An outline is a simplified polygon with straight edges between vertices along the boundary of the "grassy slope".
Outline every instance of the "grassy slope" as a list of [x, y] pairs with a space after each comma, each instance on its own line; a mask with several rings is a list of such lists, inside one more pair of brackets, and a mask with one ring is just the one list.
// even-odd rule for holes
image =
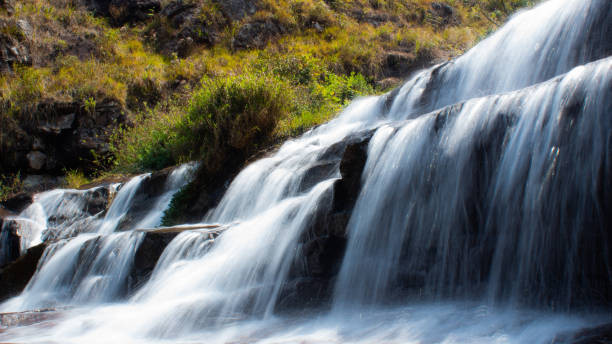
[[[444, 0], [456, 10], [450, 22], [432, 12], [432, 0], [261, 0], [256, 13], [234, 22], [224, 17], [218, 5], [210, 0], [192, 0], [200, 19], [215, 29], [216, 38], [213, 44], [194, 44], [183, 57], [159, 49], [161, 36], [172, 37], [174, 29], [161, 14], [152, 14], [150, 20], [120, 27], [112, 26], [107, 18], [93, 16], [78, 0], [22, 0], [15, 2], [13, 14], [0, 12], [3, 33], [18, 35], [17, 20], [26, 19], [34, 29], [27, 41], [34, 58], [33, 66], [17, 66], [0, 77], [1, 116], [21, 121], [32, 121], [30, 109], [43, 100], [74, 101], [88, 108], [108, 98], [119, 101], [135, 122], [135, 126], [117, 132], [113, 140], [114, 158], [111, 165], [101, 166], [100, 171], [134, 172], [160, 168], [191, 159], [203, 159], [212, 168], [237, 151], [244, 156], [329, 119], [354, 96], [381, 92], [400, 81], [389, 77], [385, 65], [389, 55], [395, 53], [418, 66], [436, 59], [446, 59], [458, 55], [476, 43], [517, 8], [532, 4], [526, 0]], [[275, 35], [262, 46], [248, 49], [236, 49], [234, 42], [241, 27], [247, 22], [272, 21], [283, 28], [283, 33]], [[0, 189], [0, 198], [19, 186], [13, 176], [4, 176]], [[230, 136], [247, 138], [238, 143], [232, 142]], [[250, 113], [247, 121], [240, 113]]]

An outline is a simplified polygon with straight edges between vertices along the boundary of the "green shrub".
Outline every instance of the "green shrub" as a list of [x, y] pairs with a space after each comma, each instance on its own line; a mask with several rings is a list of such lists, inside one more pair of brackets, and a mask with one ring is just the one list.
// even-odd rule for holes
[[202, 81], [201, 88], [193, 95], [188, 112], [177, 125], [178, 151], [181, 156], [193, 159], [202, 158], [206, 167], [211, 170], [216, 170], [220, 168], [228, 153], [251, 154], [262, 144], [269, 140], [278, 120], [289, 113], [292, 97], [290, 89], [282, 79], [268, 75], [261, 75], [254, 73], [248, 73], [243, 75], [214, 78], [206, 78]]

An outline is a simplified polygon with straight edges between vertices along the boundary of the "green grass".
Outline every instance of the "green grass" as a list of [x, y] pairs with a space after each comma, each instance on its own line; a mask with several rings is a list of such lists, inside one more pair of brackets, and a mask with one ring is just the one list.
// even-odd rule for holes
[[[381, 67], [387, 52], [394, 51], [406, 52], [418, 57], [447, 59], [462, 53], [500, 24], [516, 9], [534, 4], [528, 0], [444, 0], [456, 10], [460, 24], [442, 27], [430, 11], [432, 0], [263, 0], [257, 13], [238, 22], [229, 23], [212, 0], [191, 0], [197, 7], [197, 16], [209, 26], [219, 28], [217, 44], [194, 46], [188, 57], [166, 56], [156, 50], [156, 39], [176, 33], [164, 17], [154, 16], [147, 22], [113, 28], [107, 19], [95, 16], [74, 0], [24, 0], [16, 2], [14, 15], [0, 14], [9, 23], [4, 30], [19, 40], [26, 39], [15, 24], [18, 19], [27, 20], [34, 29], [29, 44], [37, 51], [64, 51], [70, 44], [70, 35], [92, 41], [96, 48], [89, 56], [58, 55], [54, 60], [32, 66], [16, 66], [13, 73], [4, 73], [0, 78], [0, 116], [19, 122], [35, 120], [31, 111], [40, 101], [51, 100], [80, 103], [86, 111], [92, 111], [106, 99], [117, 100], [134, 124], [113, 133], [111, 171], [126, 173], [154, 170], [193, 159], [203, 160], [205, 168], [218, 169], [230, 156], [242, 159], [260, 149], [301, 133], [332, 118], [353, 98], [382, 92], [374, 86], [382, 78]], [[284, 26], [286, 33], [271, 40], [264, 49], [234, 50], [232, 41], [241, 25], [249, 21], [272, 19]], [[379, 25], [367, 20], [381, 15], [387, 18]], [[95, 174], [101, 174], [110, 168], [105, 162]], [[153, 30], [161, 34], [155, 38], [148, 36]], [[11, 133], [2, 133], [9, 143]]]

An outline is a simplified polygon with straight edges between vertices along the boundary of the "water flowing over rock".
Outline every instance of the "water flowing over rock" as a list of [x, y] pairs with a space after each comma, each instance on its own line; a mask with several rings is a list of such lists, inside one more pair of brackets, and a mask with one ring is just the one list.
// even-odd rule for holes
[[[250, 164], [236, 176], [219, 202], [196, 224], [175, 229], [142, 230], [157, 226], [172, 194], [183, 185], [154, 174], [140, 175], [110, 190], [117, 193], [106, 210], [94, 215], [79, 210], [71, 217], [54, 216], [61, 236], [49, 241], [34, 275], [23, 293], [0, 305], [0, 310], [8, 312], [69, 305], [74, 308], [50, 326], [22, 326], [0, 331], [0, 339], [15, 342], [105, 342], [111, 336], [115, 342], [291, 342], [548, 343], [606, 339], [612, 303], [611, 243], [612, 213], [612, 51], [611, 47], [612, 3], [606, 0], [551, 0], [513, 17], [504, 27], [459, 58], [417, 73], [400, 88], [386, 95], [355, 100], [335, 119], [283, 144], [277, 151]], [[59, 190], [58, 205], [75, 191]], [[441, 4], [431, 7], [440, 16], [447, 16]], [[25, 242], [36, 243], [36, 234]]]

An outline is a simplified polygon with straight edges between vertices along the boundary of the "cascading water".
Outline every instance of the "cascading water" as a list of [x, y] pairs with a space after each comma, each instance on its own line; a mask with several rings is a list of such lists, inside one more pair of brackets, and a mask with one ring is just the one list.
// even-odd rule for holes
[[[39, 263], [39, 268], [22, 294], [0, 305], [0, 311], [18, 311], [46, 307], [53, 307], [77, 304], [106, 302], [114, 299], [124, 293], [125, 282], [135, 251], [139, 245], [144, 233], [131, 231], [115, 233], [118, 226], [131, 209], [134, 197], [143, 182], [151, 175], [145, 174], [133, 178], [123, 185], [115, 184], [82, 191], [76, 190], [56, 190], [39, 194], [33, 203], [19, 215], [27, 220], [20, 225], [38, 229], [38, 238], [28, 240], [29, 246], [41, 242], [41, 236], [46, 236], [46, 240], [51, 241]], [[163, 212], [170, 202], [168, 193], [172, 194], [185, 184], [193, 165], [184, 165], [172, 172], [168, 178], [164, 192], [155, 202], [155, 206], [150, 210], [155, 214], [147, 214], [133, 229], [140, 229], [140, 225], [157, 226], [161, 220]], [[92, 207], [91, 197], [114, 199], [106, 213], [102, 207]]]
[[[0, 335], [13, 341], [100, 342], [134, 342], [170, 341], [223, 343], [232, 342], [296, 342], [549, 343], [558, 333], [608, 320], [609, 316], [554, 314], [529, 310], [524, 306], [545, 306], [546, 311], [576, 306], [585, 301], [598, 302], [590, 291], [612, 289], [609, 248], [612, 130], [612, 61], [611, 56], [612, 4], [606, 0], [553, 0], [517, 15], [503, 28], [457, 60], [420, 72], [391, 95], [356, 100], [337, 119], [283, 145], [276, 154], [251, 164], [235, 178], [217, 208], [204, 217], [205, 222], [220, 224], [218, 238], [206, 230], [191, 230], [178, 235], [165, 250], [150, 279], [129, 301], [67, 310], [62, 321], [50, 327], [20, 328]], [[333, 295], [333, 312], [313, 319], [276, 317], [273, 313], [292, 268], [302, 251], [299, 241], [307, 227], [316, 226], [316, 216], [331, 207], [341, 162], [330, 153], [357, 132], [372, 132], [359, 195], [348, 225], [348, 243]], [[120, 279], [139, 237], [138, 233], [111, 233], [126, 216], [130, 202], [129, 187], [141, 181], [137, 178], [121, 188], [106, 216], [94, 234], [82, 234], [47, 251], [42, 265], [24, 293], [1, 306], [8, 311], [48, 305], [29, 293], [40, 295], [61, 285], [65, 296], [57, 304], [80, 305], [87, 301], [113, 301], [118, 295], [116, 282], [99, 282]], [[71, 283], [46, 279], [45, 271], [80, 260], [78, 252], [93, 254], [85, 271], [70, 266], [68, 274], [52, 273]], [[158, 207], [139, 223], [155, 226], [164, 206]], [[118, 258], [106, 260], [106, 241]], [[92, 251], [88, 247], [90, 241], [104, 240]]]
[[612, 57], [575, 69], [561, 78], [514, 93], [475, 99], [399, 124], [379, 128], [372, 139], [363, 178], [363, 189], [349, 223], [349, 244], [337, 287], [337, 302], [339, 306], [379, 303], [401, 284], [417, 287], [430, 296], [482, 294], [484, 289], [497, 298], [520, 300], [531, 297], [530, 304], [552, 302], [558, 307], [570, 306], [579, 293], [594, 287], [592, 283], [610, 283], [612, 275], [601, 276], [601, 282], [578, 275], [587, 268], [576, 264], [593, 261], [611, 262], [606, 241], [586, 243], [582, 241], [598, 238], [592, 232], [601, 232], [601, 239], [607, 239], [606, 211], [611, 211], [600, 193], [609, 193], [609, 168], [605, 168], [611, 155], [612, 129], [609, 116], [612, 96]]

